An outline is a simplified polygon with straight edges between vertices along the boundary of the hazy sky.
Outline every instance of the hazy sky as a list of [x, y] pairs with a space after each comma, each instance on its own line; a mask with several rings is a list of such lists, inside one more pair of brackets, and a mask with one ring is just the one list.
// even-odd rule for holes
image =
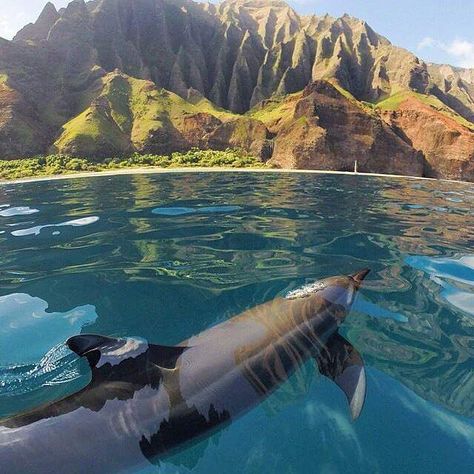
[[[474, 67], [474, 0], [290, 0], [289, 2], [299, 13], [310, 13], [323, 14], [327, 12], [335, 16], [339, 16], [346, 12], [367, 21], [377, 32], [387, 37], [395, 44], [411, 50], [426, 61], [440, 62], [467, 67]], [[47, 0], [0, 0], [0, 36], [10, 39], [23, 25], [35, 20]], [[52, 0], [58, 8], [66, 5], [69, 0]]]

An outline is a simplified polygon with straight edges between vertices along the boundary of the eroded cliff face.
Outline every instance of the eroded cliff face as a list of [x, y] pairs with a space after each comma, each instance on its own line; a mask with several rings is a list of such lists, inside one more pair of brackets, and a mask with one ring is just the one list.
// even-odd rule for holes
[[396, 111], [385, 112], [383, 116], [387, 123], [393, 127], [413, 148], [422, 152], [425, 159], [424, 175], [428, 177], [474, 181], [474, 130], [462, 125], [452, 118], [439, 113], [438, 111], [414, 98], [409, 98], [402, 103]]
[[474, 122], [474, 69], [468, 69], [458, 68], [447, 65], [428, 64], [428, 71], [430, 75], [431, 86], [428, 91], [437, 97], [443, 102], [469, 121]]
[[32, 155], [43, 151], [48, 142], [47, 133], [41, 126], [36, 113], [18, 92], [10, 88], [7, 83], [7, 79], [0, 76], [0, 156], [6, 158]]
[[[221, 149], [236, 146], [279, 166], [289, 167], [352, 170], [356, 159], [363, 171], [472, 179], [472, 122], [474, 118], [474, 73], [470, 70], [427, 64], [373, 31], [365, 22], [346, 15], [337, 19], [326, 16], [300, 16], [281, 0], [227, 0], [217, 5], [181, 0], [75, 0], [59, 12], [49, 2], [36, 22], [23, 28], [12, 41], [0, 40], [0, 159], [17, 158], [50, 151], [99, 157], [135, 152], [167, 153], [198, 147]], [[420, 94], [427, 108], [400, 106], [400, 94]]]
[[306, 87], [299, 100], [293, 100], [291, 115], [276, 126], [277, 133], [274, 152], [271, 161], [275, 165], [285, 168], [318, 169], [352, 171], [357, 159], [359, 171], [364, 172], [423, 176], [423, 157], [391, 130], [376, 114], [370, 113], [343, 95], [330, 83], [323, 81], [316, 81]]
[[82, 74], [84, 81], [91, 67], [97, 65], [109, 73], [117, 68], [131, 76], [149, 80], [184, 97], [189, 88], [195, 89], [219, 106], [241, 114], [275, 93], [281, 95], [302, 90], [310, 81], [332, 78], [359, 100], [376, 101], [391, 94], [399, 88], [408, 88], [420, 92], [425, 92], [436, 83], [453, 108], [464, 115], [474, 112], [472, 93], [465, 96], [441, 86], [439, 76], [445, 73], [434, 65], [429, 67], [408, 51], [393, 46], [388, 40], [374, 32], [365, 22], [346, 15], [338, 19], [327, 16], [300, 16], [284, 2], [279, 0], [227, 0], [216, 6], [183, 0], [97, 0], [86, 3], [82, 0], [75, 0], [58, 13], [52, 4], [48, 4], [36, 23], [26, 27], [17, 34], [15, 42], [44, 42], [56, 51], [60, 62], [64, 62], [65, 74]]
[[[354, 169], [354, 161], [358, 159], [359, 171], [415, 175], [422, 176], [424, 167], [421, 155], [392, 131], [390, 127], [375, 114], [363, 108], [355, 101], [347, 98], [327, 81], [317, 81], [307, 86], [303, 92], [290, 97], [280, 103], [281, 111], [275, 116], [276, 122], [266, 124], [256, 117], [224, 113], [207, 101], [207, 112], [171, 92], [157, 89], [153, 82], [135, 79], [115, 71], [101, 79], [102, 89], [89, 108], [66, 124], [51, 151], [80, 156], [107, 157], [135, 152], [165, 154], [197, 147], [214, 149], [241, 148], [279, 167], [311, 169], [350, 170]], [[259, 112], [266, 114], [265, 106]]]
[[45, 81], [45, 77], [53, 78], [44, 66], [49, 62], [45, 50], [40, 50], [35, 54], [30, 48], [15, 44], [0, 38], [0, 158], [4, 159], [21, 157], [43, 152], [54, 135], [54, 125], [50, 125], [56, 121], [57, 125], [64, 119], [58, 121], [54, 108], [55, 100], [52, 96], [54, 80]]

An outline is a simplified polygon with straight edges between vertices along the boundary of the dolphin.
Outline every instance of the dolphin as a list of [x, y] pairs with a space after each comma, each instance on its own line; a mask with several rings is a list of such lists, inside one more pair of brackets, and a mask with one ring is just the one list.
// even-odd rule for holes
[[314, 359], [320, 372], [338, 385], [346, 395], [352, 419], [358, 418], [363, 407], [366, 391], [366, 379], [363, 361], [359, 352], [337, 332], [349, 312], [358, 290], [370, 270], [364, 269], [352, 275], [328, 278], [248, 310], [173, 347], [149, 344], [144, 340], [136, 338], [119, 339], [96, 335], [81, 335], [70, 338], [66, 345], [79, 356], [86, 358], [91, 368], [91, 381], [84, 389], [63, 399], [0, 421], [0, 469], [2, 473], [117, 473], [158, 462], [190, 443], [210, 435], [214, 431], [227, 425], [268, 397], [309, 359]]

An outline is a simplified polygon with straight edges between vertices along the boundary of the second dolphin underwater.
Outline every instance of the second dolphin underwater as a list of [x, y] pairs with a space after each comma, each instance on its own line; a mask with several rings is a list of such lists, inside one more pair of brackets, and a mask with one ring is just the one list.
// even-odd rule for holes
[[357, 292], [370, 270], [364, 269], [352, 275], [328, 278], [253, 308], [175, 346], [169, 347], [150, 344], [140, 339], [117, 339], [94, 335], [75, 336], [67, 341], [69, 348], [89, 361], [93, 377], [88, 386], [65, 399], [50, 403], [23, 414], [0, 421], [0, 465], [3, 473], [52, 473], [61, 472], [116, 473], [165, 457], [186, 443], [204, 436], [229, 423], [268, 397], [310, 358], [314, 359], [320, 372], [338, 385], [347, 397], [352, 418], [356, 419], [361, 414], [366, 392], [366, 380], [363, 360], [356, 349], [338, 333], [338, 329], [348, 315]]

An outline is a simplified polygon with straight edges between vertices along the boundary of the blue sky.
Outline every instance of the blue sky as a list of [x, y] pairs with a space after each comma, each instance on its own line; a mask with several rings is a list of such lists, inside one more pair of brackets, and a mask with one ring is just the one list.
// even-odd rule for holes
[[[474, 68], [474, 0], [294, 0], [289, 2], [299, 13], [310, 13], [323, 14], [327, 12], [337, 17], [345, 13], [364, 19], [378, 32], [389, 38], [395, 44], [409, 49], [426, 61], [449, 63], [455, 65]], [[35, 20], [47, 0], [0, 0], [0, 36], [10, 38], [25, 24]], [[68, 0], [52, 0], [58, 8], [66, 5]]]

